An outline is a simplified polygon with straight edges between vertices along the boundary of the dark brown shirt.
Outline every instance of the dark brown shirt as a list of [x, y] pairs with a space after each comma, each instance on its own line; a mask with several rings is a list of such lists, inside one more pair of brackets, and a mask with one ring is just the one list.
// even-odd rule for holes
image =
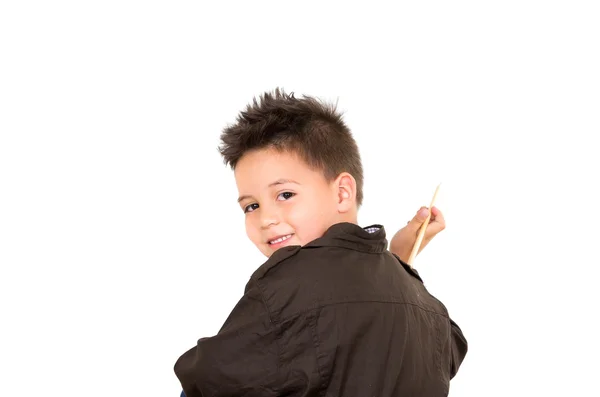
[[353, 223], [339, 223], [331, 227], [323, 236], [302, 247], [296, 246], [284, 247], [275, 252], [250, 278], [244, 294], [216, 336], [200, 339], [197, 345], [181, 356], [175, 364], [175, 371], [187, 397], [232, 396], [338, 396], [342, 397], [395, 396], [444, 396], [448, 394], [450, 380], [456, 373], [467, 352], [467, 343], [460, 329], [450, 318], [444, 305], [426, 290], [418, 273], [389, 252], [384, 227], [371, 234]]

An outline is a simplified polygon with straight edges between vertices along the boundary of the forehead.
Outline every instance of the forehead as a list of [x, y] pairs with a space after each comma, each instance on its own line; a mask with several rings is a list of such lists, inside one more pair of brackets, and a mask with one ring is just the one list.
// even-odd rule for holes
[[238, 161], [234, 173], [239, 192], [245, 192], [249, 190], [266, 188], [272, 183], [280, 179], [288, 179], [296, 181], [301, 184], [315, 183], [325, 179], [320, 172], [313, 170], [297, 154], [284, 151], [280, 151], [270, 148], [266, 149], [253, 150], [247, 153]]

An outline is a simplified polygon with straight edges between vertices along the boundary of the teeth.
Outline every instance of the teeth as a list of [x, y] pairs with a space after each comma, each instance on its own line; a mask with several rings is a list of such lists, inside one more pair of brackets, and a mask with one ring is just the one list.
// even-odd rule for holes
[[291, 237], [291, 235], [287, 235], [279, 238], [275, 240], [270, 241], [270, 244], [276, 244], [280, 242], [284, 241]]

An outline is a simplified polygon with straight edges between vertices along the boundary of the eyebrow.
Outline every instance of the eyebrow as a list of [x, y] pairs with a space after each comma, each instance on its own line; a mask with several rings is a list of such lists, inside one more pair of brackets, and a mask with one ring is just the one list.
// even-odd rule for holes
[[[299, 183], [293, 180], [289, 179], [279, 179], [269, 184], [268, 187], [271, 187], [284, 184], [291, 183], [295, 184], [300, 185]], [[249, 198], [253, 197], [249, 195], [243, 195], [238, 198], [238, 203], [248, 198]]]

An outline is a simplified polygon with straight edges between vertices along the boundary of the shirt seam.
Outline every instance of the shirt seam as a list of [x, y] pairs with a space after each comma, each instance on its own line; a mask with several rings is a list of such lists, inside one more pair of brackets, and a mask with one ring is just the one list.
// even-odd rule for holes
[[280, 320], [279, 323], [283, 323], [293, 319], [304, 314], [319, 310], [325, 307], [332, 306], [347, 304], [374, 303], [381, 303], [401, 305], [407, 305], [416, 307], [426, 312], [440, 316], [445, 318], [449, 318], [449, 315], [425, 308], [417, 304], [412, 303], [408, 302], [402, 302], [382, 300], [361, 300], [359, 301], [348, 301], [328, 303], [322, 304], [318, 306], [300, 311], [296, 312], [285, 317]]
[[[275, 336], [275, 342], [277, 350], [276, 375], [277, 380], [280, 376], [280, 370], [282, 367], [282, 352], [280, 340], [281, 334], [278, 330], [279, 322], [275, 321], [272, 315], [266, 300], [265, 297], [265, 293], [264, 289], [259, 280], [255, 280], [255, 282], [259, 291], [261, 300], [265, 308], [269, 321], [271, 331], [276, 333]], [[277, 384], [281, 384], [278, 381]]]

